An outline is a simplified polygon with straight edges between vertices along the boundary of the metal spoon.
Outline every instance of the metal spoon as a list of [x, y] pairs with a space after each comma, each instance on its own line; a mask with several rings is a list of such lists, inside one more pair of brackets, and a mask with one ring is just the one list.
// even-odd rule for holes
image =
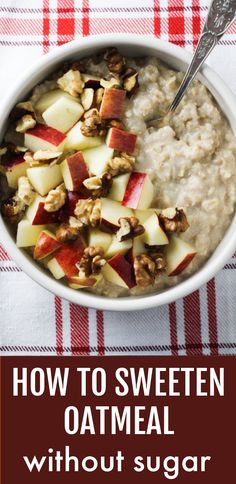
[[208, 15], [201, 35], [199, 40], [191, 63], [185, 75], [173, 101], [164, 116], [157, 117], [147, 122], [147, 127], [158, 127], [159, 123], [167, 114], [172, 112], [176, 109], [192, 80], [194, 79], [200, 68], [210, 53], [223, 35], [233, 22], [236, 15], [236, 0], [213, 0], [209, 9]]

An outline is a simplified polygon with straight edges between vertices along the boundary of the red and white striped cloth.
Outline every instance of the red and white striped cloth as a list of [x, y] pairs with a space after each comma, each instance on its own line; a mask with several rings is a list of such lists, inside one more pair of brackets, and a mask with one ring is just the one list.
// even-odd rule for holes
[[[1, 354], [102, 355], [132, 354], [199, 355], [236, 354], [236, 259], [232, 258], [216, 278], [191, 295], [170, 305], [142, 312], [117, 314], [84, 308], [55, 297], [28, 278], [9, 258], [3, 248], [0, 251], [0, 314], [1, 322], [0, 345]], [[2, 96], [6, 89], [31, 61], [59, 45], [80, 36], [113, 32], [130, 32], [157, 36], [191, 50], [196, 44], [200, 30], [206, 16], [209, 0], [99, 0], [0, 0], [0, 54], [1, 64], [0, 91]], [[228, 83], [236, 92], [235, 58], [236, 25], [234, 24], [209, 59], [209, 63]]]

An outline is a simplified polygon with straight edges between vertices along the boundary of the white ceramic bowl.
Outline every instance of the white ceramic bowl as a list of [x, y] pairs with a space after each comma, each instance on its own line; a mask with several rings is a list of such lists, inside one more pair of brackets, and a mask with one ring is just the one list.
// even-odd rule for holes
[[[9, 254], [22, 269], [26, 273], [34, 280], [53, 293], [74, 303], [94, 308], [118, 311], [128, 311], [145, 309], [169, 303], [192, 292], [211, 279], [230, 257], [236, 248], [236, 215], [221, 242], [210, 258], [200, 270], [186, 280], [173, 287], [164, 290], [160, 293], [136, 297], [116, 298], [112, 299], [71, 289], [54, 279], [36, 263], [23, 251], [18, 249], [4, 221], [0, 218], [0, 233], [1, 243]], [[108, 46], [117, 46], [123, 54], [136, 56], [145, 55], [153, 55], [163, 60], [175, 69], [185, 71], [191, 59], [191, 55], [181, 48], [169, 43], [161, 41], [152, 37], [148, 37], [125, 34], [111, 34], [113, 35], [93, 36], [73, 41], [58, 48], [43, 57], [29, 69], [13, 87], [0, 106], [0, 141], [2, 138], [10, 111], [16, 103], [27, 95], [31, 88], [48, 76], [63, 61], [94, 54], [98, 50]], [[206, 65], [202, 69], [199, 79], [209, 88], [228, 119], [232, 129], [236, 135], [236, 99], [229, 89], [213, 70]]]

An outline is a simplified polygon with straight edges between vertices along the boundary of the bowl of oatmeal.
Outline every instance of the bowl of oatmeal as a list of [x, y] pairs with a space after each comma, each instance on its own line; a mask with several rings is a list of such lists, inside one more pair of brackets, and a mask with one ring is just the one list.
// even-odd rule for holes
[[129, 35], [93, 37], [64, 45], [43, 58], [24, 75], [1, 106], [0, 158], [1, 176], [1, 241], [8, 252], [27, 274], [50, 291], [75, 303], [110, 310], [137, 310], [168, 303], [186, 295], [198, 288], [215, 274], [232, 254], [236, 246], [235, 204], [236, 200], [236, 141], [235, 98], [223, 82], [209, 67], [204, 66], [198, 79], [192, 83], [175, 113], [164, 117], [158, 128], [147, 128], [148, 121], [156, 116], [164, 115], [180, 84], [190, 59], [190, 54], [175, 46], [152, 38]]

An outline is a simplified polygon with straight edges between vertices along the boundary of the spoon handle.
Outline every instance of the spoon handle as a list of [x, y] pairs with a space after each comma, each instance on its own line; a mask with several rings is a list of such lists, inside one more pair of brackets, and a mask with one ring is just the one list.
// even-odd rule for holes
[[186, 73], [174, 99], [169, 109], [169, 112], [174, 111], [180, 102], [186, 90], [191, 82], [195, 77], [204, 62], [219, 40], [234, 20], [236, 13], [236, 0], [213, 0], [210, 7], [206, 21], [191, 63]]

